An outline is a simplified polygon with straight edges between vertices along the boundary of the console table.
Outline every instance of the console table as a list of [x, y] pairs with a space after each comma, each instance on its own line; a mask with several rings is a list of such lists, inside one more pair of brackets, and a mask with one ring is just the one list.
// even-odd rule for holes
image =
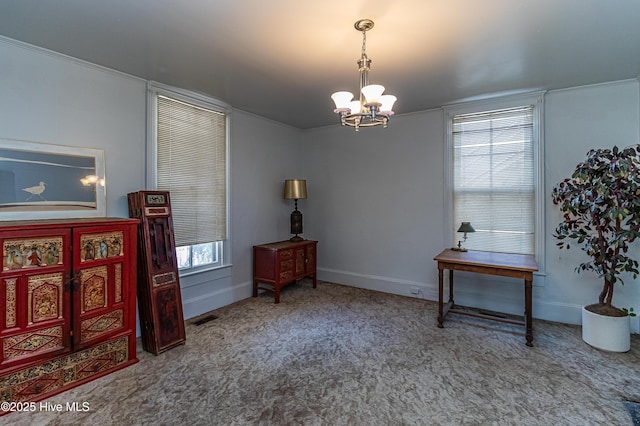
[[[465, 252], [457, 251], [450, 249], [445, 249], [433, 259], [438, 262], [439, 296], [438, 327], [443, 329], [443, 321], [448, 312], [456, 313], [471, 316], [518, 325], [526, 326], [526, 346], [533, 346], [532, 317], [532, 290], [533, 272], [538, 270], [534, 256], [530, 255], [475, 251], [470, 250]], [[524, 279], [524, 294], [525, 302], [524, 321], [496, 317], [489, 315], [458, 309], [454, 306], [453, 291], [454, 282], [453, 275], [454, 270]], [[449, 301], [445, 304], [443, 300], [443, 273], [445, 269], [449, 269]]]
[[[313, 281], [313, 288], [317, 288], [316, 271], [316, 253], [317, 241], [303, 240], [298, 242], [284, 241], [253, 246], [253, 297], [257, 297], [259, 289], [273, 291], [275, 295], [275, 304], [280, 302], [280, 289], [286, 285], [306, 277], [311, 277]], [[270, 286], [264, 288], [261, 283]]]

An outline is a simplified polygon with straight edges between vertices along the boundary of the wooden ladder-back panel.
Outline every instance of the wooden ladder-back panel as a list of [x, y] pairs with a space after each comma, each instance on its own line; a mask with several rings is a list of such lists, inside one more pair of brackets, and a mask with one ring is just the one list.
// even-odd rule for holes
[[139, 191], [128, 195], [129, 211], [130, 217], [140, 218], [138, 275], [140, 279], [138, 287], [138, 299], [142, 338], [144, 350], [157, 355], [176, 346], [184, 344], [186, 340], [174, 235], [169, 191]]

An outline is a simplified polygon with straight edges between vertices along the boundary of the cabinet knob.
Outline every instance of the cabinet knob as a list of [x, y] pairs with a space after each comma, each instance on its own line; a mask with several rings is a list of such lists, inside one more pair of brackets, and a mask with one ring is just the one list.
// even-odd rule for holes
[[70, 273], [68, 279], [63, 285], [64, 290], [67, 291], [73, 292], [78, 290], [79, 286], [82, 281], [82, 271], [77, 271], [72, 277]]

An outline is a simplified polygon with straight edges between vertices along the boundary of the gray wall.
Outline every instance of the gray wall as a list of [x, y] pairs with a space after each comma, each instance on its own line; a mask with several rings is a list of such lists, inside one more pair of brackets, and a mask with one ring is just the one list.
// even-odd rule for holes
[[387, 129], [365, 129], [356, 133], [351, 129], [335, 126], [316, 129], [306, 133], [305, 163], [311, 181], [318, 189], [309, 195], [306, 217], [307, 228], [318, 238], [318, 262], [322, 278], [331, 281], [407, 295], [411, 287], [420, 287], [425, 297], [432, 299], [437, 296], [427, 284], [437, 274], [432, 259], [444, 246], [443, 213], [443, 120], [441, 110], [395, 117]]
[[107, 216], [124, 217], [128, 215], [126, 193], [140, 189], [144, 179], [145, 122], [146, 118], [145, 81], [78, 62], [63, 56], [0, 38], [0, 138], [24, 140], [52, 144], [105, 149]]
[[[388, 129], [366, 129], [356, 133], [351, 129], [333, 126], [306, 131], [304, 158], [309, 177], [318, 189], [310, 196], [306, 213], [307, 225], [319, 240], [319, 277], [325, 280], [409, 296], [412, 287], [419, 288], [421, 298], [437, 301], [437, 268], [432, 259], [445, 247], [453, 245], [442, 228], [444, 223], [444, 118], [441, 109], [394, 117]], [[626, 146], [640, 142], [639, 110], [639, 85], [637, 79], [549, 92], [545, 97], [545, 154], [544, 158], [546, 238], [546, 272], [535, 276], [533, 317], [575, 324], [580, 323], [580, 310], [583, 305], [596, 302], [602, 282], [592, 274], [574, 274], [575, 265], [586, 259], [579, 249], [559, 252], [551, 235], [562, 215], [550, 200], [550, 191], [554, 183], [570, 175], [575, 166], [592, 147]], [[523, 292], [521, 281], [457, 273], [456, 303], [519, 314], [523, 312]], [[613, 304], [623, 307], [640, 306], [640, 285], [628, 276], [626, 286], [617, 286]], [[632, 319], [632, 329], [638, 333], [638, 317]]]
[[[305, 237], [319, 240], [318, 259], [320, 279], [409, 296], [411, 287], [419, 288], [421, 298], [436, 300], [437, 273], [433, 256], [452, 243], [444, 229], [444, 116], [440, 109], [394, 117], [389, 129], [364, 129], [358, 133], [335, 125], [304, 132], [239, 110], [232, 111], [230, 156], [231, 160], [230, 196], [231, 258], [233, 266], [182, 278], [184, 310], [187, 318], [251, 296], [251, 245], [288, 238], [291, 202], [282, 199], [283, 180], [289, 178], [307, 178], [309, 198], [298, 203], [304, 215]], [[127, 217], [126, 193], [145, 188], [145, 165], [146, 81], [9, 40], [0, 37], [0, 138], [105, 149], [108, 216]], [[569, 173], [591, 147], [634, 144], [640, 140], [640, 93], [638, 81], [634, 80], [549, 92], [545, 99], [545, 164], [546, 236], [550, 236], [561, 215], [549, 200], [550, 187]], [[551, 237], [547, 239], [546, 273], [536, 276], [534, 292], [534, 317], [578, 324], [581, 305], [594, 301], [601, 281], [587, 274], [577, 275], [572, 271], [583, 255], [579, 250], [558, 252]], [[508, 280], [468, 279], [462, 277], [455, 301], [479, 307], [517, 313], [522, 311], [522, 284]], [[625, 287], [619, 286], [613, 303], [640, 309], [640, 287], [630, 279]], [[637, 333], [638, 317], [631, 324]]]
[[[53, 144], [104, 149], [105, 154], [107, 189], [107, 216], [128, 217], [126, 194], [145, 188], [146, 81], [58, 54], [0, 37], [0, 138], [25, 140]], [[297, 160], [301, 157], [300, 130], [233, 109], [231, 118], [230, 175], [231, 266], [210, 272], [183, 277], [181, 283], [185, 318], [188, 318], [251, 296], [252, 245], [289, 238], [288, 215], [294, 207], [281, 198], [284, 179], [297, 176], [301, 170]]]

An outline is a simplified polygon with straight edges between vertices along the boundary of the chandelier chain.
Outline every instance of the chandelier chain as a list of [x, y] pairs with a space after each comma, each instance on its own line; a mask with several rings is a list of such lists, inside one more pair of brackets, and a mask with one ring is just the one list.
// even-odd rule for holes
[[366, 30], [364, 31], [362, 31], [363, 37], [362, 47], [362, 51], [361, 52], [362, 56], [366, 56]]

